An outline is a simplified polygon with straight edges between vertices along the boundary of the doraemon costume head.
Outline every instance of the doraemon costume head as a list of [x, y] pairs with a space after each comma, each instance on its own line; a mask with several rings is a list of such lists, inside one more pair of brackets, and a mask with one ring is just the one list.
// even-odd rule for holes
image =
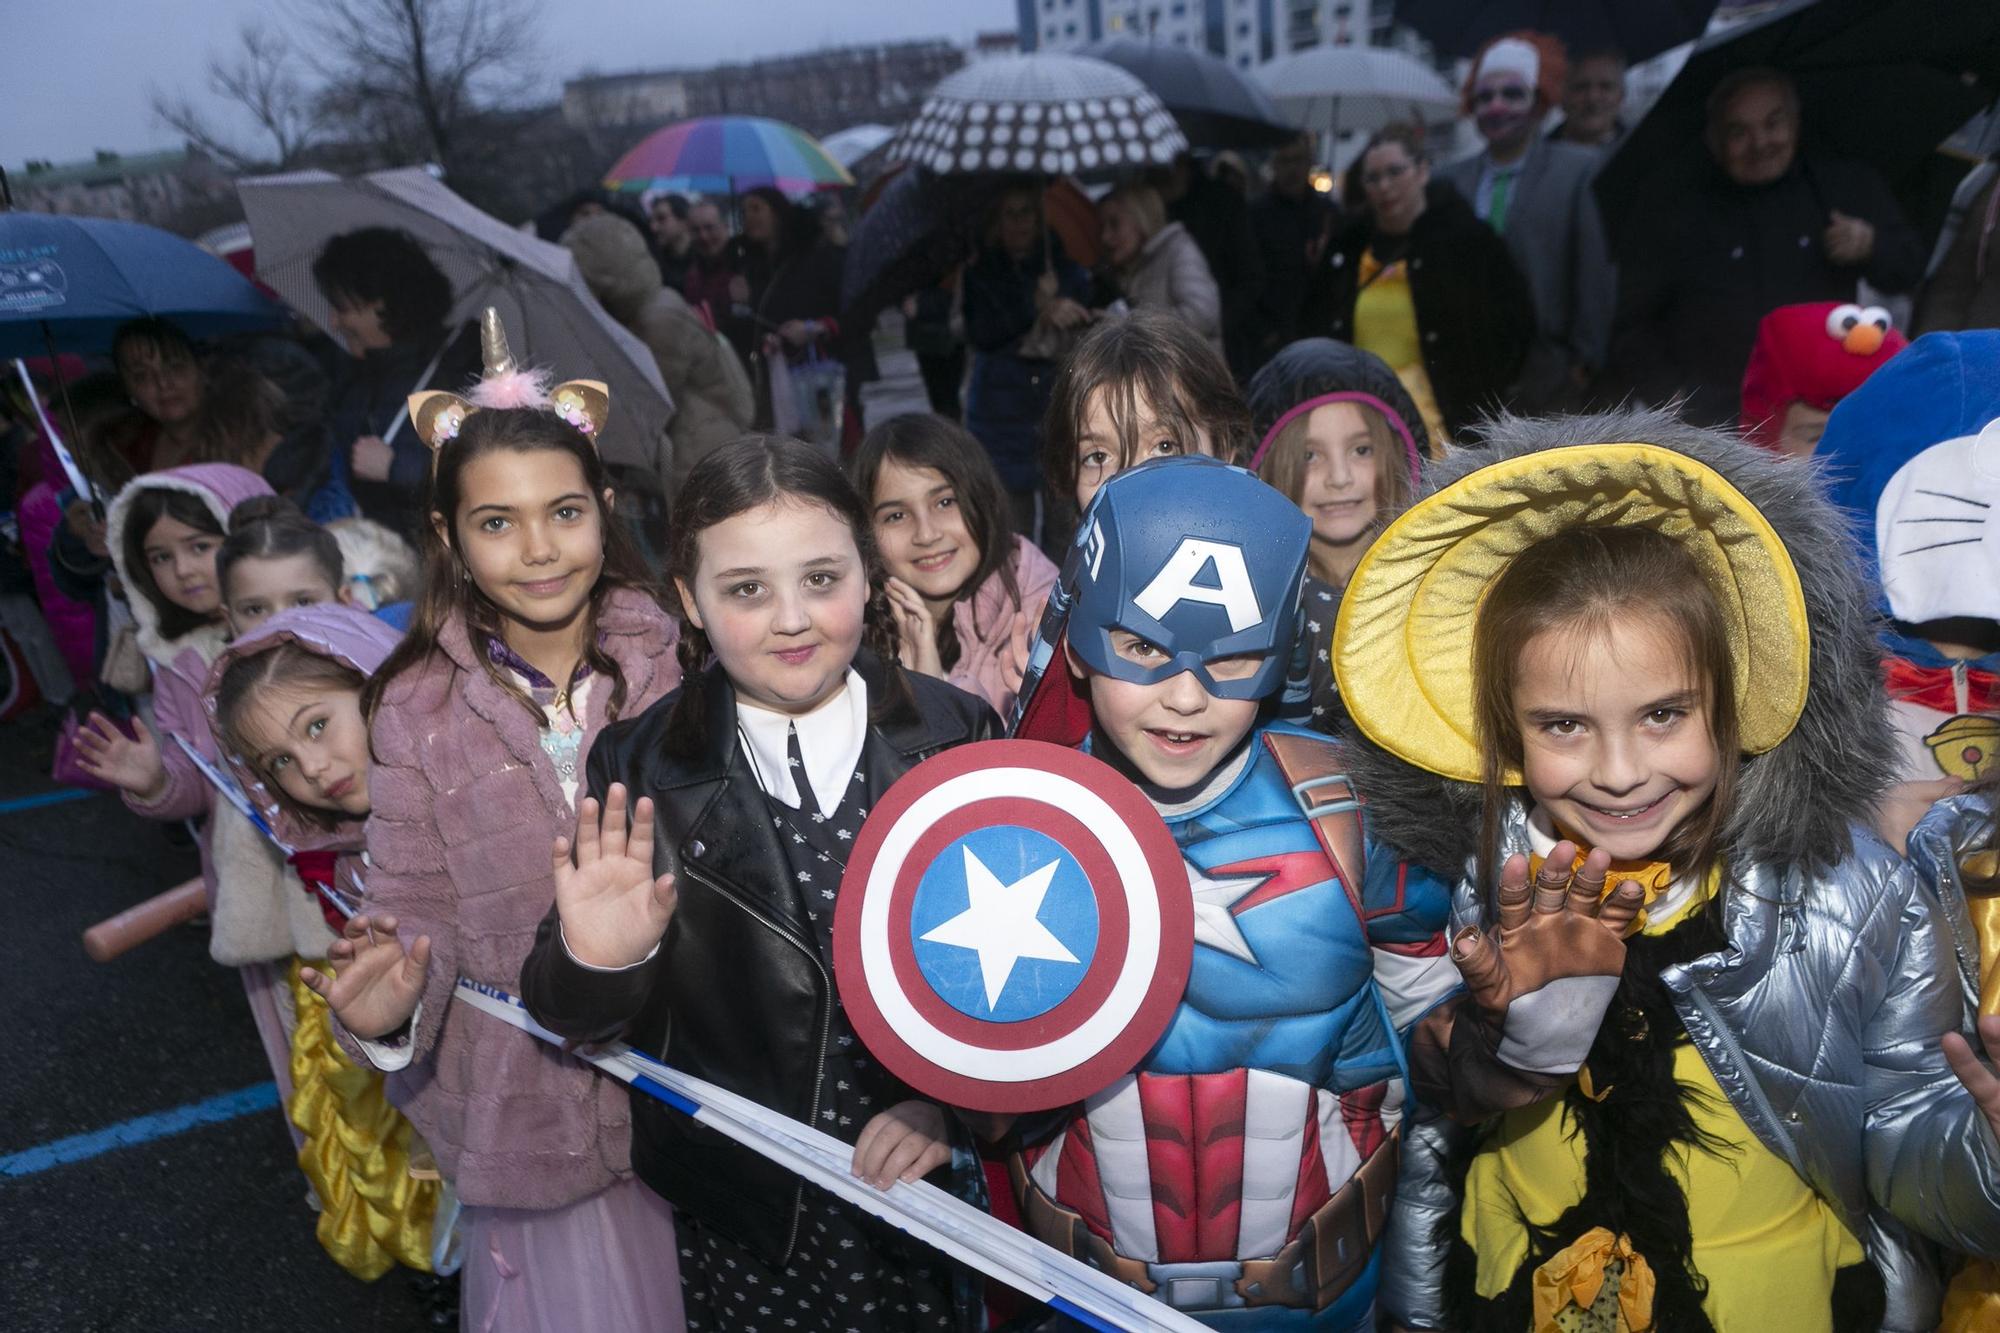
[[[1055, 657], [1065, 642], [1076, 659], [1095, 673], [1145, 686], [1191, 671], [1213, 697], [1264, 700], [1284, 687], [1300, 625], [1300, 596], [1311, 538], [1312, 523], [1294, 503], [1247, 471], [1206, 457], [1156, 460], [1119, 474], [1101, 489], [1084, 515], [1031, 660], [1019, 735], [1074, 745], [1087, 729], [1087, 698], [1068, 684], [1070, 674]], [[1124, 630], [1150, 643], [1165, 653], [1165, 661], [1139, 664], [1113, 650], [1113, 634]], [[1220, 658], [1261, 657], [1255, 672], [1234, 679], [1217, 679], [1209, 666]], [[1062, 691], [1086, 705], [1080, 713], [1044, 695]]]
[[[1888, 362], [1832, 412], [1816, 454], [1831, 481], [1832, 498], [1853, 514], [1856, 530], [1879, 575], [1883, 611], [1894, 623], [1885, 641], [1892, 714], [1906, 742], [1907, 777], [1985, 775], [2000, 755], [2000, 651], [1972, 659], [1944, 653], [1918, 631], [1940, 620], [1961, 622], [1929, 637], [1974, 644], [2000, 635], [2000, 330], [1928, 334]], [[1993, 622], [1982, 630], [1963, 621]]]

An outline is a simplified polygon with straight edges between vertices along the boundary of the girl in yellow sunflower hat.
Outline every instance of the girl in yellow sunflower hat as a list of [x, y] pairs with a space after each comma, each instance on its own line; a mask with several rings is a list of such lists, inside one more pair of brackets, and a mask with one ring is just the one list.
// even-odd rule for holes
[[1422, 1020], [1410, 1046], [1417, 1099], [1442, 1113], [1412, 1133], [1384, 1273], [1384, 1305], [1404, 1327], [1478, 1330], [1827, 1330], [1935, 1327], [1940, 1290], [1924, 1257], [1931, 1241], [1974, 1255], [2000, 1255], [2000, 1082], [1978, 1055], [2000, 1056], [2000, 1021], [1974, 1034], [1974, 979], [1956, 951], [1966, 907], [1882, 843], [1867, 824], [1896, 769], [1869, 606], [1845, 526], [1812, 473], [1665, 414], [1639, 412], [1491, 425], [1483, 448], [1451, 455], [1430, 474], [1432, 493], [1389, 526], [1352, 575], [1335, 632], [1335, 671], [1355, 732], [1347, 759], [1379, 835], [1417, 861], [1458, 877], [1451, 949], [1465, 988]]

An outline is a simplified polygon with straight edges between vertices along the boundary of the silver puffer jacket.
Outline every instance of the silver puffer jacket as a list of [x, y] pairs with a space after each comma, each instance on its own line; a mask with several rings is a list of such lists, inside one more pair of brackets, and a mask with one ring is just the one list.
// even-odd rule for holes
[[[1865, 821], [1895, 769], [1868, 596], [1840, 516], [1825, 502], [1815, 471], [1659, 414], [1633, 412], [1546, 422], [1505, 418], [1488, 427], [1485, 448], [1450, 456], [1426, 480], [1439, 488], [1496, 459], [1575, 443], [1647, 441], [1678, 449], [1717, 469], [1754, 503], [1784, 540], [1801, 578], [1811, 623], [1811, 686], [1801, 722], [1776, 750], [1742, 761], [1737, 800], [1723, 831], [1725, 949], [1663, 974], [1691, 1038], [1746, 1126], [1821, 1195], [1864, 1243], [1888, 1286], [1886, 1330], [1914, 1333], [1936, 1327], [1940, 1294], [1935, 1247], [2000, 1256], [2000, 1143], [1944, 1059], [1939, 1040], [1946, 1031], [1971, 1032], [1977, 953], [1955, 875], [1924, 874], [1869, 833]], [[1382, 1305], [1404, 1325], [1444, 1329], [1440, 1226], [1457, 1207], [1443, 1162], [1460, 1130], [1438, 1119], [1411, 1128], [1383, 1266]], [[1414, 768], [1355, 734], [1347, 756], [1377, 835], [1426, 866], [1462, 876], [1473, 863], [1480, 792]], [[1457, 894], [1454, 928], [1492, 917], [1468, 879]], [[1917, 847], [1941, 848], [1952, 835], [1940, 810], [1916, 834]], [[1526, 850], [1525, 811], [1515, 808], [1506, 833], [1508, 850]]]

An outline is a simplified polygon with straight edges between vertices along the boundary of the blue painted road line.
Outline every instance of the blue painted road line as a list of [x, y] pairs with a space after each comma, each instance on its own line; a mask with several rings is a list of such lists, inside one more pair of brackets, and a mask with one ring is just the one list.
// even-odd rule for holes
[[93, 798], [98, 792], [83, 788], [67, 788], [61, 790], [0, 801], [0, 814], [11, 813]]
[[138, 1117], [107, 1128], [59, 1140], [0, 1157], [0, 1178], [27, 1176], [60, 1165], [85, 1160], [122, 1147], [134, 1146], [180, 1133], [204, 1124], [224, 1121], [279, 1105], [275, 1083], [269, 1081], [157, 1113]]

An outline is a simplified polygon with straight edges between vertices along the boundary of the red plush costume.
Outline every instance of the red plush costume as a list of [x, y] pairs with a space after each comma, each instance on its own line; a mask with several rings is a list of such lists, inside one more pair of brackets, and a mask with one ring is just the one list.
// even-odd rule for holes
[[1797, 401], [1826, 412], [1861, 385], [1875, 370], [1907, 345], [1907, 337], [1890, 326], [1890, 315], [1880, 307], [1863, 307], [1851, 303], [1815, 302], [1777, 307], [1762, 318], [1743, 380], [1741, 430], [1746, 437], [1765, 447], [1777, 450], [1787, 408]]

